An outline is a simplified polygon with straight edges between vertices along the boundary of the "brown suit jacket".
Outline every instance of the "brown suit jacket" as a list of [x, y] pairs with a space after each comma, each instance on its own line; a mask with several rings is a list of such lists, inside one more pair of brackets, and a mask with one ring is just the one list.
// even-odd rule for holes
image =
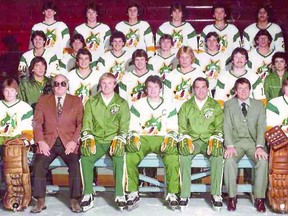
[[[55, 97], [53, 93], [49, 95], [42, 95], [39, 99], [36, 106], [34, 116], [33, 124], [35, 143], [37, 143], [40, 141], [45, 141], [49, 146], [51, 150], [58, 136], [60, 138], [64, 146], [70, 141], [74, 141], [78, 143], [80, 132], [82, 125], [83, 110], [83, 106], [80, 98], [79, 97], [66, 94], [63, 106], [63, 109], [61, 117], [57, 117], [57, 111]], [[79, 144], [78, 144], [73, 153], [78, 153]], [[40, 153], [38, 147], [37, 149], [37, 153]]]

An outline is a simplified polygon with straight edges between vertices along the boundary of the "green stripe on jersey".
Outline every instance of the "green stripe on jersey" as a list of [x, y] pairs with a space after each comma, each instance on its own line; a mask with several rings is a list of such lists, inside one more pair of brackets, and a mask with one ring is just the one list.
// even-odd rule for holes
[[152, 31], [151, 27], [148, 27], [144, 33], [144, 35], [146, 35], [152, 32]]
[[125, 91], [127, 91], [127, 86], [122, 82], [119, 83], [119, 88], [120, 88]]
[[140, 114], [136, 108], [132, 105], [131, 110], [130, 108], [131, 113], [135, 115], [135, 116], [139, 118], [140, 116]]
[[62, 38], [66, 35], [69, 35], [69, 31], [68, 28], [66, 28], [61, 32]]
[[188, 39], [192, 38], [196, 36], [196, 31], [194, 31], [189, 34], [187, 36]]
[[220, 81], [221, 80], [217, 80], [217, 82], [216, 87], [217, 85], [220, 89], [224, 89], [225, 88], [225, 84]]
[[29, 118], [33, 115], [33, 110], [28, 111], [26, 114], [25, 114], [22, 116], [21, 121], [22, 121]]
[[177, 111], [175, 107], [175, 109], [169, 113], [168, 118], [169, 118], [173, 116], [177, 115]]
[[261, 83], [262, 83], [262, 81], [260, 77], [259, 77], [256, 82], [252, 85], [252, 88], [253, 90], [256, 89], [257, 86]]
[[277, 107], [269, 102], [268, 103], [266, 107], [266, 109], [271, 111], [277, 114], [278, 116], [280, 113]]
[[244, 37], [249, 41], [250, 41], [250, 37], [248, 33], [244, 31], [243, 36]]

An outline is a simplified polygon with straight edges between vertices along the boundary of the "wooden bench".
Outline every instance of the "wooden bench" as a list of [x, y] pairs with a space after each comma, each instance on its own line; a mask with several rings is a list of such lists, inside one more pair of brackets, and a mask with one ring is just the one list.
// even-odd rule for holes
[[[193, 158], [192, 163], [192, 167], [197, 168], [203, 168], [200, 173], [193, 173], [191, 176], [191, 181], [203, 178], [210, 175], [210, 163], [208, 159], [202, 155], [198, 155]], [[148, 177], [144, 175], [140, 174], [138, 179], [149, 183], [153, 186], [144, 186], [139, 188], [140, 192], [165, 192], [165, 183], [153, 178]], [[138, 167], [149, 167], [164, 168], [161, 157], [154, 154], [148, 154], [142, 161]], [[108, 156], [104, 156], [95, 162], [95, 167], [100, 168], [107, 168], [112, 169], [112, 164], [111, 160]], [[191, 192], [205, 192], [210, 191], [210, 185], [193, 183], [191, 185]], [[253, 162], [249, 160], [245, 155], [237, 166], [240, 168], [253, 168]], [[252, 185], [248, 184], [238, 184], [238, 189], [237, 187], [238, 192], [247, 192], [252, 193]], [[52, 169], [59, 167], [66, 167], [65, 163], [59, 158], [56, 158], [49, 167]], [[93, 188], [95, 192], [114, 191], [114, 187], [106, 187], [98, 185], [94, 185]], [[61, 186], [53, 185], [47, 185], [47, 192], [56, 192], [63, 188]], [[223, 191], [226, 191], [225, 186], [223, 186]]]

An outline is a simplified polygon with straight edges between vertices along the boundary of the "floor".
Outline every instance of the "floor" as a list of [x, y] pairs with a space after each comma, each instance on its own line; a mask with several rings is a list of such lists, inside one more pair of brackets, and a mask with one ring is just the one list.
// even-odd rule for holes
[[[114, 198], [112, 192], [103, 192], [101, 193], [97, 193], [94, 200], [94, 208], [86, 212], [80, 214], [80, 215], [95, 216], [115, 216], [119, 215], [123, 216], [124, 214], [130, 216], [146, 216], [150, 214], [152, 216], [167, 216], [180, 214], [183, 216], [212, 216], [216, 215], [227, 216], [247, 215], [251, 216], [262, 215], [277, 215], [276, 213], [272, 213], [269, 209], [264, 213], [258, 213], [252, 205], [250, 196], [245, 194], [239, 195], [236, 212], [228, 212], [225, 204], [220, 212], [217, 212], [212, 209], [210, 203], [210, 195], [206, 193], [198, 194], [194, 194], [190, 200], [189, 205], [186, 209], [181, 212], [179, 209], [172, 210], [163, 204], [162, 194], [158, 193], [154, 194], [143, 194], [137, 207], [131, 211], [125, 210], [122, 212], [117, 208], [114, 202]], [[69, 200], [67, 191], [60, 191], [59, 193], [52, 195], [47, 195], [46, 200], [47, 209], [38, 214], [40, 216], [59, 216], [73, 214], [69, 208], [68, 205]], [[0, 205], [0, 216], [6, 216], [10, 215], [16, 216], [31, 215], [30, 210], [33, 206], [30, 206], [22, 212], [13, 212], [5, 210], [4, 211], [2, 199]], [[4, 196], [1, 193], [1, 198]]]

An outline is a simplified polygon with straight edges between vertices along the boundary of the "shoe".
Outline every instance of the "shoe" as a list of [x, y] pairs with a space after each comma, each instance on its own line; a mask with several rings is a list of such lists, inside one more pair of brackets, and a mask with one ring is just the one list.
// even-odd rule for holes
[[228, 206], [227, 207], [228, 211], [235, 211], [236, 210], [237, 198], [238, 197], [231, 197], [233, 198], [229, 198], [228, 201]]
[[81, 208], [77, 199], [70, 199], [70, 207], [72, 211], [73, 212], [78, 213], [82, 211], [82, 208]]
[[165, 199], [168, 203], [170, 207], [171, 207], [173, 208], [178, 206], [178, 197], [173, 193], [168, 193], [168, 194]]
[[83, 211], [87, 211], [92, 208], [94, 207], [93, 199], [93, 195], [91, 194], [85, 194], [81, 201], [80, 207], [81, 206]]
[[259, 198], [255, 200], [255, 206], [258, 212], [264, 213], [266, 211], [265, 204], [265, 199], [261, 198]]
[[222, 199], [221, 195], [212, 195], [212, 199], [211, 202], [212, 200], [213, 209], [217, 211], [220, 211], [223, 205]]
[[180, 198], [179, 202], [179, 206], [181, 210], [184, 210], [188, 205], [188, 200], [189, 202], [188, 198]]
[[128, 194], [127, 201], [127, 205], [128, 207], [132, 207], [133, 206], [139, 202], [139, 198], [140, 199], [137, 191], [133, 192], [132, 192]]
[[122, 210], [127, 206], [126, 201], [126, 200], [125, 196], [116, 196], [115, 201], [118, 207], [118, 209], [119, 207], [121, 211]]
[[45, 198], [38, 198], [36, 204], [31, 210], [30, 212], [33, 213], [40, 213], [41, 211], [46, 209], [47, 208], [45, 204]]

